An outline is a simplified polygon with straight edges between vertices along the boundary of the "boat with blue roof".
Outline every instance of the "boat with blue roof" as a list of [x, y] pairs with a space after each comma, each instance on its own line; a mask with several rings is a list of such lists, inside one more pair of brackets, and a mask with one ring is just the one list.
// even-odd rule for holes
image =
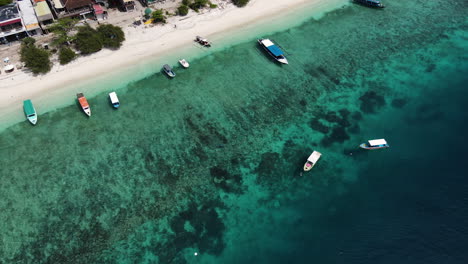
[[373, 140], [368, 140], [368, 142], [360, 144], [360, 147], [364, 149], [371, 150], [384, 148], [388, 148], [389, 146], [385, 139], [375, 139]]
[[384, 8], [385, 6], [380, 2], [382, 1], [376, 0], [355, 0], [353, 1], [359, 4], [371, 7], [380, 8]]
[[30, 99], [23, 101], [23, 106], [25, 114], [28, 120], [32, 125], [36, 125], [37, 121], [37, 113]]
[[288, 64], [288, 62], [285, 56], [283, 51], [269, 39], [258, 39], [258, 42], [269, 54], [271, 56], [277, 61], [283, 64]]

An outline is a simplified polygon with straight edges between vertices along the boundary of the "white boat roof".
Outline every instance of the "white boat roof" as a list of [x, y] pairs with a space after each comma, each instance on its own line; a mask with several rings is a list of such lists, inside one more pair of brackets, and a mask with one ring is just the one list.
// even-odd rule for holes
[[319, 159], [321, 157], [321, 153], [316, 151], [312, 151], [314, 152], [311, 154], [307, 160], [315, 164]]
[[384, 139], [377, 139], [373, 140], [370, 140], [368, 141], [370, 146], [383, 145], [387, 144], [386, 140]]
[[119, 102], [117, 96], [115, 92], [111, 92], [110, 94], [109, 92], [109, 96], [113, 104], [114, 103]]
[[274, 45], [274, 44], [271, 40], [267, 39], [263, 39], [261, 42], [267, 47]]

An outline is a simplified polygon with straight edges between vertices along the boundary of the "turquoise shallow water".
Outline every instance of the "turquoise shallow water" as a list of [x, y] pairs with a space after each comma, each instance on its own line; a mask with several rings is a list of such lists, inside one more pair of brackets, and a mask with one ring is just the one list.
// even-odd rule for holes
[[[457, 0], [447, 7], [443, 1], [388, 1], [386, 10], [375, 10], [353, 5], [330, 13], [319, 21], [311, 20], [300, 26], [269, 36], [286, 50], [291, 65], [277, 66], [253, 41], [227, 48], [191, 62], [189, 70], [176, 68], [177, 78], [170, 80], [158, 72], [119, 91], [122, 107], [116, 111], [111, 108], [105, 93], [89, 99], [94, 116], [87, 118], [74, 105], [40, 116], [38, 127], [31, 127], [26, 122], [13, 126], [0, 134], [0, 231], [0, 260], [5, 263], [393, 263], [465, 263], [468, 258], [462, 247], [466, 242], [468, 219], [466, 187], [468, 183], [463, 177], [464, 141], [467, 95], [468, 45], [467, 3]], [[385, 137], [391, 145], [390, 149], [370, 152], [358, 151], [357, 146], [366, 139]], [[314, 148], [324, 155], [311, 173], [299, 176], [303, 162]]]

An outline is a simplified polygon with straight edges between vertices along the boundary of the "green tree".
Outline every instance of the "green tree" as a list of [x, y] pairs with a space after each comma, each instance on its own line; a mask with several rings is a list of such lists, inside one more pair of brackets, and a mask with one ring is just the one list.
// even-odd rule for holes
[[58, 47], [67, 44], [75, 39], [73, 35], [72, 37], [69, 33], [75, 29], [75, 26], [79, 21], [75, 19], [67, 18], [57, 20], [54, 24], [49, 27], [49, 30], [54, 33], [54, 38], [52, 42], [53, 45]]
[[78, 28], [78, 32], [75, 36], [75, 43], [78, 50], [83, 54], [89, 54], [94, 53], [102, 49], [103, 45], [103, 42], [99, 33], [88, 25], [87, 26], [83, 26]]
[[163, 12], [163, 9], [160, 9], [156, 10], [152, 13], [153, 23], [166, 23], [166, 17]]
[[189, 4], [189, 7], [195, 11], [198, 12], [200, 8], [202, 8], [206, 6], [210, 3], [209, 0], [195, 0]]
[[59, 60], [62, 65], [66, 64], [70, 62], [76, 58], [77, 54], [72, 50], [68, 47], [62, 47], [59, 52]]
[[236, 6], [241, 7], [245, 6], [249, 1], [250, 0], [232, 0], [232, 1]]
[[7, 4], [11, 4], [12, 2], [12, 0], [0, 0], [0, 6], [7, 5]]
[[46, 73], [50, 71], [51, 67], [50, 56], [49, 52], [41, 48], [35, 47], [35, 40], [29, 37], [24, 39], [23, 40], [21, 45], [20, 54], [20, 60], [26, 65], [24, 66], [28, 68], [35, 74]]
[[125, 39], [125, 35], [121, 27], [112, 25], [110, 24], [106, 24], [104, 25], [100, 25], [97, 29], [98, 33], [99, 33], [103, 43], [103, 46], [107, 48], [119, 48], [122, 44], [122, 43]]
[[184, 16], [188, 14], [189, 9], [188, 6], [184, 5], [182, 5], [178, 7], [178, 13], [180, 16]]

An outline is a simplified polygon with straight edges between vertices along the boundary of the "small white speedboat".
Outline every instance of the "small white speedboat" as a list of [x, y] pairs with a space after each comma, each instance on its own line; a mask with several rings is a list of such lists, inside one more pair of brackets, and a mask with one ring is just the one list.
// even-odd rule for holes
[[111, 92], [110, 94], [109, 92], [109, 98], [113, 107], [117, 109], [118, 107], [119, 109], [120, 103], [116, 93], [115, 92]]
[[189, 68], [189, 63], [184, 59], [180, 59], [179, 62], [184, 68]]
[[322, 154], [320, 152], [314, 151], [313, 152], [308, 158], [305, 164], [304, 165], [304, 171], [309, 171], [314, 167], [316, 163], [320, 158]]

